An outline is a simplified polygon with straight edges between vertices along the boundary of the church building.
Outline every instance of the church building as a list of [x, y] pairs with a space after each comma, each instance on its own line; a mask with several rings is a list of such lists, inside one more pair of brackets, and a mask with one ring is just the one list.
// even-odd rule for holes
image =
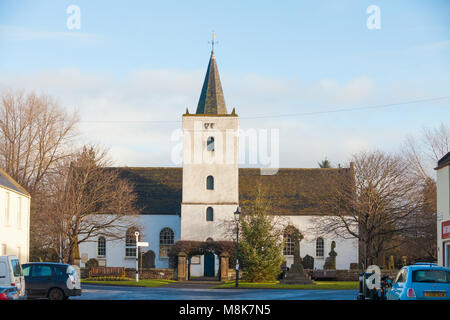
[[[301, 257], [308, 255], [314, 258], [314, 269], [321, 269], [334, 241], [336, 254], [336, 269], [349, 269], [351, 263], [358, 263], [358, 240], [328, 235], [319, 235], [314, 232], [315, 223], [328, 214], [317, 201], [317, 194], [327, 192], [327, 181], [332, 177], [353, 177], [353, 168], [331, 168], [323, 169], [281, 168], [273, 175], [263, 175], [261, 170], [256, 168], [239, 168], [239, 118], [235, 110], [227, 110], [215, 57], [212, 51], [196, 111], [193, 115], [187, 110], [182, 116], [183, 140], [183, 167], [118, 167], [121, 177], [126, 178], [134, 184], [139, 206], [143, 209], [139, 217], [141, 240], [149, 243], [149, 247], [140, 248], [142, 255], [142, 266], [150, 268], [169, 268], [168, 251], [179, 240], [215, 241], [232, 240], [226, 229], [226, 222], [233, 220], [233, 215], [240, 203], [255, 198], [258, 183], [265, 187], [274, 215], [282, 216], [291, 225], [296, 227], [305, 236], [300, 244]], [[99, 237], [91, 242], [80, 243], [79, 250], [83, 267], [88, 259], [94, 258], [103, 266], [134, 268], [136, 252], [134, 230], [129, 230], [124, 240], [109, 240], [104, 237]], [[216, 276], [219, 269], [219, 257], [211, 255], [191, 257], [190, 276]], [[293, 260], [294, 243], [287, 236], [283, 252], [289, 267]]]

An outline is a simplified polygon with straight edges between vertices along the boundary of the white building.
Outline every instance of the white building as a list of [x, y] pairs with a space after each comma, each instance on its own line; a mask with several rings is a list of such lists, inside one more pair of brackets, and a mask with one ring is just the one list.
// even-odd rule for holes
[[437, 248], [438, 264], [442, 266], [450, 267], [450, 152], [438, 161], [437, 172]]
[[22, 264], [29, 261], [29, 242], [30, 220], [30, 194], [22, 187], [3, 170], [0, 167], [0, 255], [16, 255]]
[[[358, 263], [358, 239], [347, 240], [316, 235], [311, 230], [318, 216], [327, 216], [314, 200], [316, 194], [324, 192], [330, 175], [353, 175], [353, 168], [329, 169], [280, 169], [276, 175], [261, 175], [261, 170], [255, 169], [238, 168], [238, 141], [239, 119], [234, 109], [231, 113], [227, 112], [226, 106], [214, 53], [212, 51], [196, 112], [192, 115], [187, 111], [182, 117], [183, 139], [183, 168], [119, 168], [122, 176], [134, 182], [140, 206], [144, 208], [142, 213], [138, 218], [143, 226], [141, 241], [149, 242], [150, 247], [141, 249], [145, 252], [143, 262], [146, 267], [168, 268], [167, 250], [178, 240], [215, 241], [232, 239], [226, 231], [226, 222], [233, 219], [233, 214], [240, 202], [254, 198], [257, 184], [260, 183], [268, 187], [269, 195], [275, 215], [282, 215], [304, 235], [300, 249], [302, 257], [307, 254], [315, 258], [314, 268], [322, 268], [331, 246], [332, 241], [336, 241], [337, 269], [349, 269], [350, 263]], [[101, 238], [89, 243], [80, 243], [80, 254], [83, 262], [92, 257], [101, 261], [102, 265], [134, 267], [135, 257], [134, 240], [130, 233], [128, 240], [110, 241]], [[190, 276], [207, 276], [218, 275], [219, 258], [211, 253], [203, 256], [192, 257], [190, 261]], [[293, 244], [288, 242], [284, 251], [288, 266], [293, 262]]]

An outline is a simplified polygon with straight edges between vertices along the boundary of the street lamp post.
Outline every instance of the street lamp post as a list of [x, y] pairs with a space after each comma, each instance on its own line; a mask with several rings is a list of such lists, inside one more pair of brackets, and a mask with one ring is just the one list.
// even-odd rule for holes
[[234, 213], [234, 216], [236, 224], [236, 278], [235, 287], [237, 288], [239, 285], [239, 231], [240, 213], [241, 213], [240, 210], [239, 205]]
[[138, 267], [138, 258], [139, 246], [138, 248], [139, 234], [141, 234], [137, 231], [135, 232], [136, 242], [136, 276], [135, 274], [136, 278], [136, 282], [140, 281], [139, 280]]
[[148, 242], [139, 242], [139, 237], [140, 233], [137, 231], [135, 232], [136, 242], [136, 282], [140, 281], [139, 280], [139, 276], [138, 265], [139, 265], [138, 261], [139, 247], [147, 247], [149, 246]]

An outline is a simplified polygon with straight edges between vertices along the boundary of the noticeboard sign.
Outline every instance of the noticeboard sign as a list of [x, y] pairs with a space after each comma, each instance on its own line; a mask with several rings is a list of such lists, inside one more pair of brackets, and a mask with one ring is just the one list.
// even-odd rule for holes
[[442, 239], [450, 239], [450, 220], [447, 220], [442, 222]]

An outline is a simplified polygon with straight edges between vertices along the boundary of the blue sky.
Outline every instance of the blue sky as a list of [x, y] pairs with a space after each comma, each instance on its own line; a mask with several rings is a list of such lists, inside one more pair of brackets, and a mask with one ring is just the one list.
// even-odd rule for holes
[[[419, 135], [423, 127], [436, 127], [442, 122], [450, 124], [450, 100], [416, 104], [376, 110], [257, 120], [245, 119], [256, 115], [276, 115], [399, 102], [450, 95], [450, 1], [154, 1], [16, 1], [0, 0], [0, 90], [24, 88], [57, 96], [62, 105], [79, 110], [83, 121], [112, 120], [170, 120], [170, 124], [128, 124], [82, 123], [80, 127], [83, 141], [102, 143], [110, 147], [112, 154], [120, 165], [170, 165], [170, 137], [186, 107], [195, 110], [210, 52], [209, 40], [214, 29], [218, 43], [215, 50], [228, 108], [236, 107], [243, 128], [276, 128], [281, 131], [280, 162], [283, 167], [314, 167], [318, 161], [326, 156], [334, 162], [345, 162], [351, 153], [364, 149], [378, 149], [397, 151], [407, 135]], [[378, 5], [381, 10], [381, 30], [369, 30], [366, 26], [368, 5]], [[67, 30], [67, 7], [73, 4], [81, 9], [81, 30]]]

